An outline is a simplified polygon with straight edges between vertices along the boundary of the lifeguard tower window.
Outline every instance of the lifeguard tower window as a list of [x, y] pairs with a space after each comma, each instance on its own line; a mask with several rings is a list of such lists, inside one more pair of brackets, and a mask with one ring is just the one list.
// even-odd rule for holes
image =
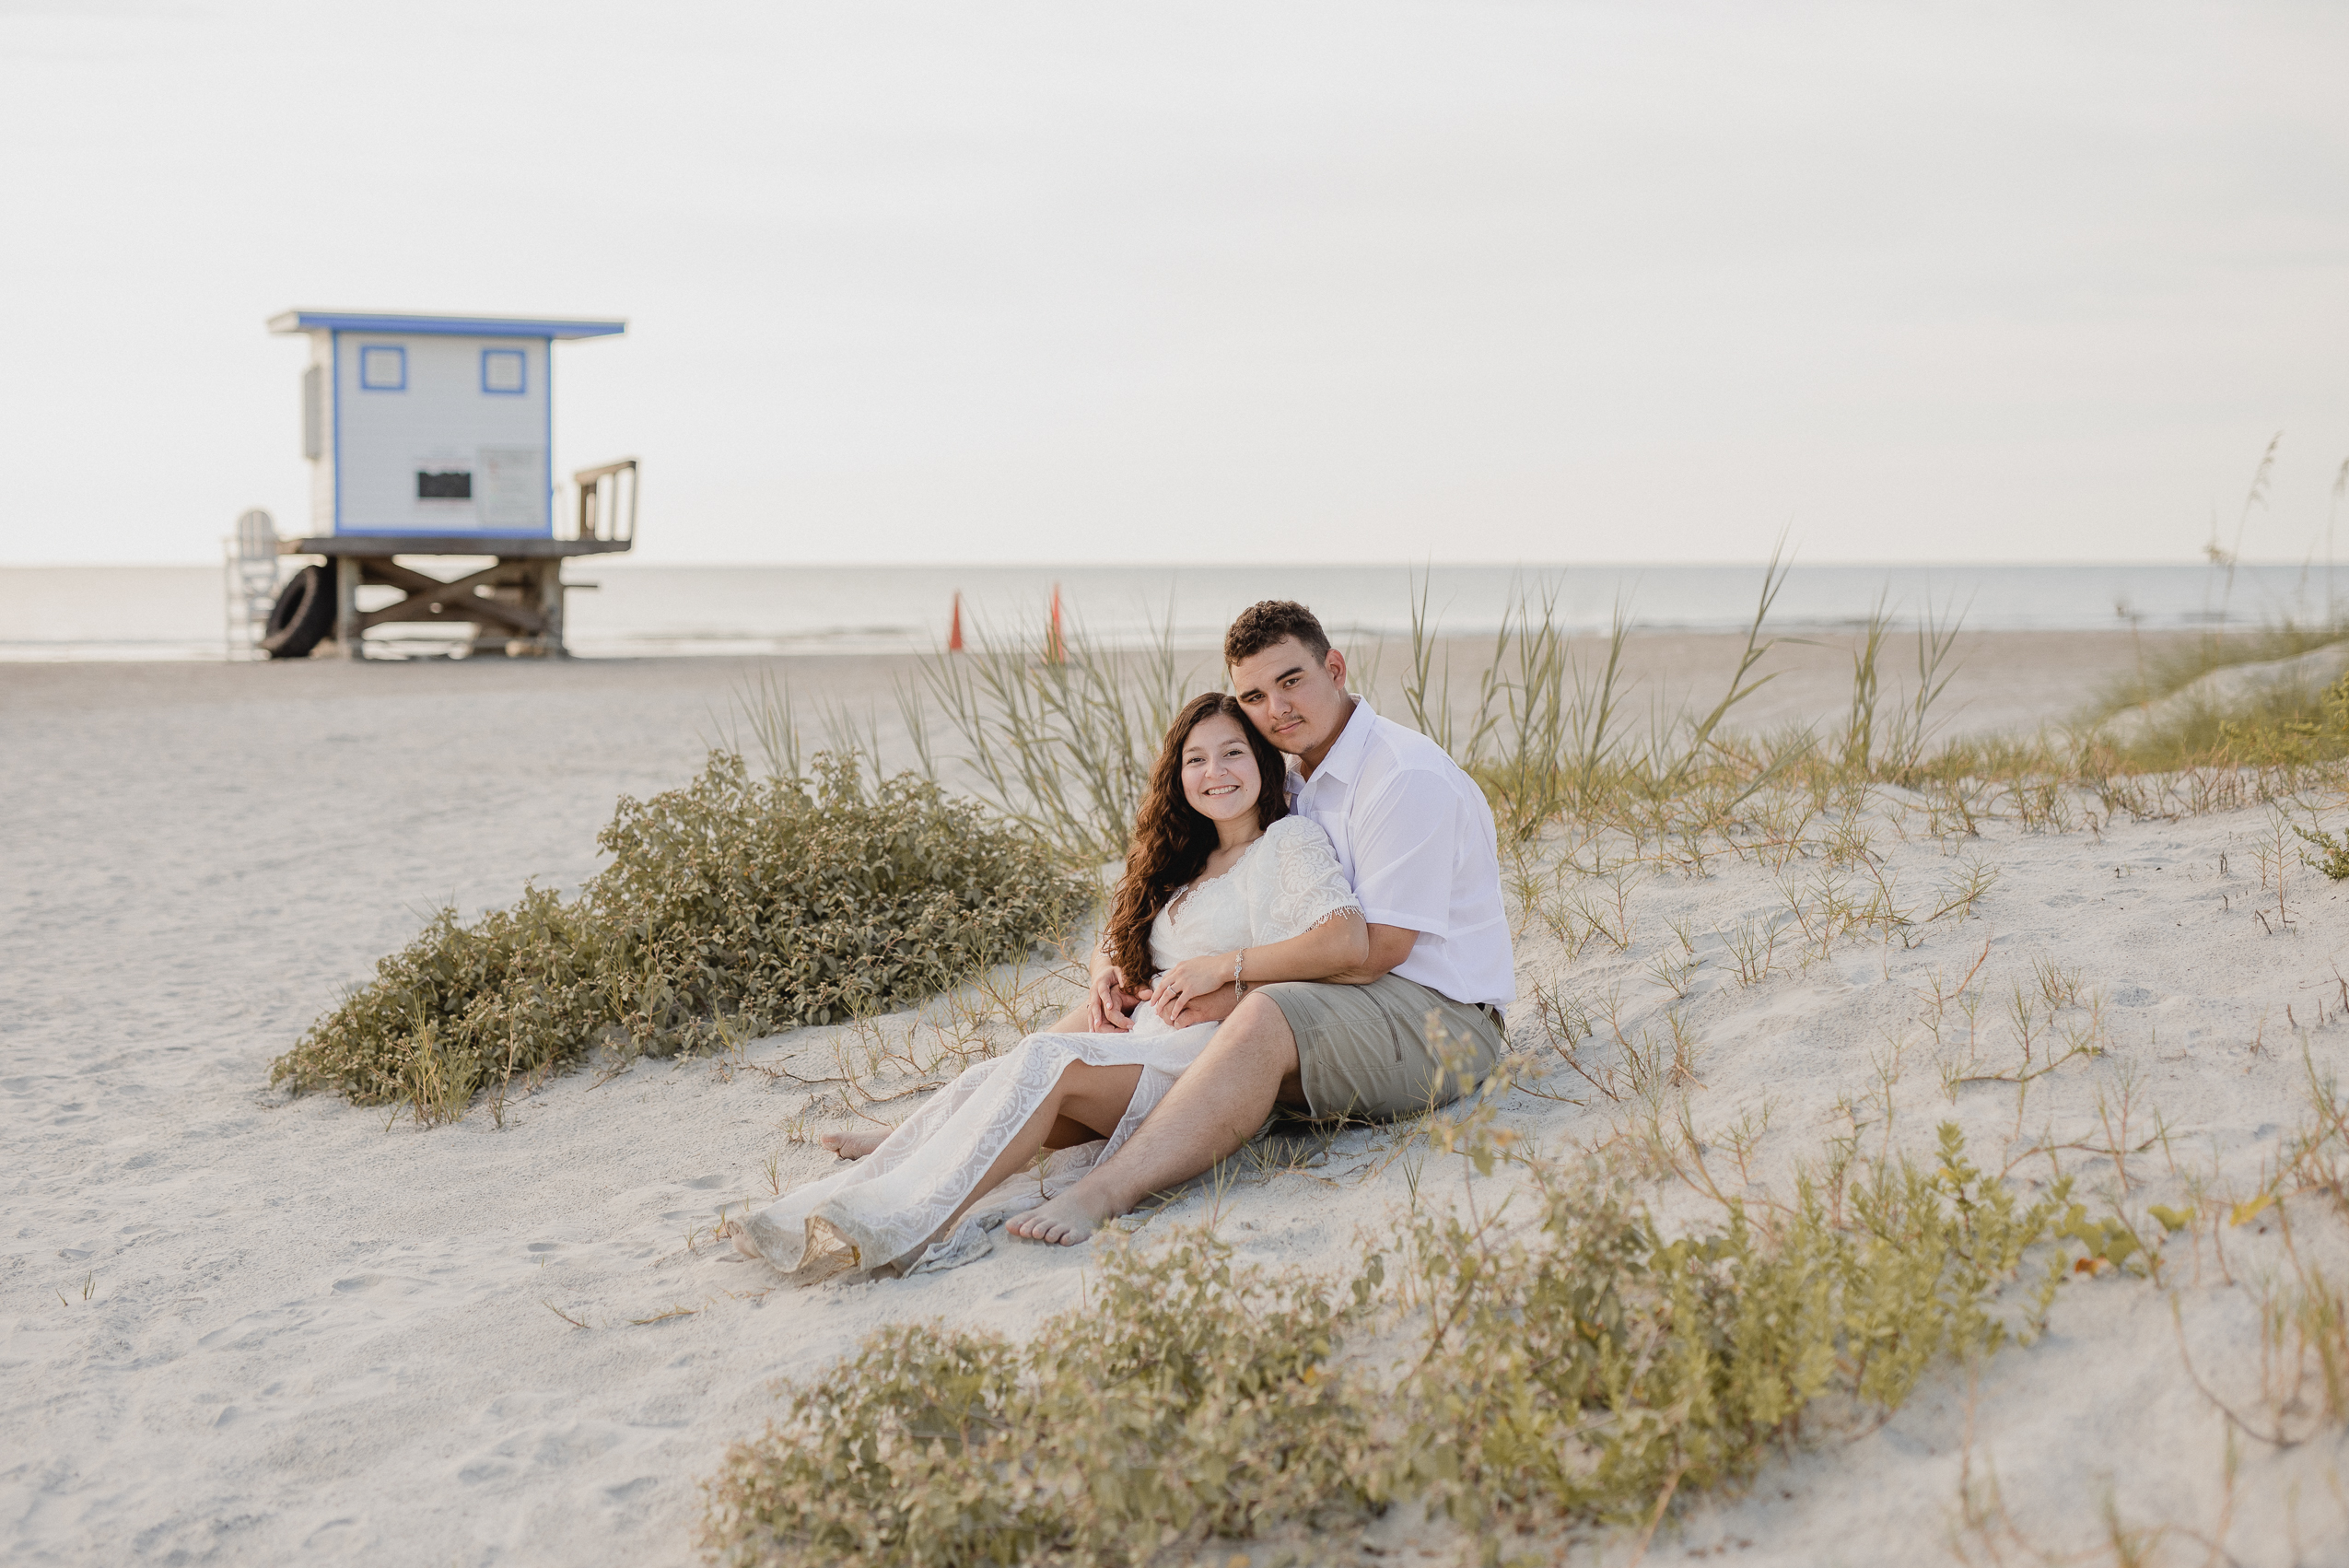
[[361, 389], [366, 391], [405, 392], [407, 384], [406, 353], [404, 347], [386, 345], [368, 345], [360, 350], [359, 382]]
[[418, 499], [458, 500], [470, 500], [473, 496], [472, 474], [468, 471], [427, 472], [419, 470], [416, 474], [416, 495]]
[[497, 395], [524, 395], [527, 391], [526, 370], [527, 356], [520, 350], [500, 348], [484, 349], [481, 356], [481, 387], [484, 393]]

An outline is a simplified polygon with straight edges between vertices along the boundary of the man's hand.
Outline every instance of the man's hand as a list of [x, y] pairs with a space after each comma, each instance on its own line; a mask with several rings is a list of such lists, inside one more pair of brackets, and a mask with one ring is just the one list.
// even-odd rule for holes
[[1125, 988], [1123, 973], [1114, 965], [1108, 965], [1091, 976], [1088, 1002], [1089, 1032], [1128, 1032], [1131, 1027], [1130, 1012], [1140, 999], [1136, 993]]

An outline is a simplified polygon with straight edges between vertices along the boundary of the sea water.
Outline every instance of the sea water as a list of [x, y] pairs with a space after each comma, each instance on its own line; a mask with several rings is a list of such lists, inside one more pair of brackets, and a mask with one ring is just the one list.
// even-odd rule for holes
[[[945, 640], [958, 596], [966, 635], [1028, 637], [1039, 628], [1057, 590], [1067, 623], [1107, 642], [1135, 644], [1169, 630], [1179, 648], [1211, 648], [1235, 612], [1259, 598], [1300, 599], [1339, 635], [1408, 636], [1417, 611], [1446, 634], [1489, 635], [1521, 601], [1550, 602], [1560, 621], [1578, 629], [1603, 631], [1618, 613], [1642, 628], [1736, 629], [1751, 620], [1764, 576], [1762, 566], [1558, 566], [703, 567], [644, 565], [594, 558], [567, 563], [568, 646], [581, 657], [926, 651]], [[1786, 575], [1771, 616], [1780, 629], [1855, 625], [1882, 605], [1900, 623], [1957, 614], [1970, 629], [2147, 629], [2328, 619], [2333, 612], [2323, 567], [2249, 563], [2233, 571], [2201, 564], [1870, 566], [1796, 564]], [[221, 570], [201, 567], [0, 568], [0, 661], [219, 659], [231, 656], [230, 607]], [[448, 627], [387, 628], [413, 653], [452, 648]], [[417, 568], [450, 578], [473, 568], [459, 560], [417, 558]]]

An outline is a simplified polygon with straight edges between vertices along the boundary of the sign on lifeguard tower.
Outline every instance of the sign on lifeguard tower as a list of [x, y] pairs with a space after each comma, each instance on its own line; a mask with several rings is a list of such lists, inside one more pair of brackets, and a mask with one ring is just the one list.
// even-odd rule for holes
[[[577, 527], [561, 530], [553, 465], [553, 344], [557, 341], [618, 335], [625, 322], [295, 310], [269, 321], [273, 333], [309, 334], [310, 360], [303, 375], [302, 446], [312, 465], [310, 536], [280, 543], [284, 553], [324, 556], [324, 565], [297, 576], [281, 595], [262, 646], [276, 657], [299, 656], [330, 634], [347, 655], [358, 655], [366, 630], [391, 622], [473, 623], [475, 650], [562, 653], [561, 557], [628, 549], [633, 538], [635, 461], [579, 472]], [[497, 567], [442, 583], [391, 558], [421, 555], [497, 556]], [[408, 597], [370, 612], [357, 609], [358, 588], [397, 587]]]

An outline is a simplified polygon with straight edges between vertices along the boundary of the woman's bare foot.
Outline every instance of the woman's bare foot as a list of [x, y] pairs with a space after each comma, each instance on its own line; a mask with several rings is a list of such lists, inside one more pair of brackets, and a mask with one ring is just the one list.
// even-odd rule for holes
[[731, 1240], [739, 1255], [747, 1259], [760, 1261], [763, 1258], [751, 1242], [746, 1226], [742, 1221], [729, 1220], [721, 1223], [720, 1235]]
[[1097, 1211], [1074, 1188], [1034, 1210], [1013, 1218], [1006, 1226], [1011, 1235], [1035, 1241], [1071, 1246], [1088, 1239], [1112, 1215]]
[[889, 1136], [889, 1129], [877, 1131], [855, 1130], [823, 1134], [819, 1141], [821, 1145], [844, 1159], [852, 1161], [861, 1159], [874, 1151]]

